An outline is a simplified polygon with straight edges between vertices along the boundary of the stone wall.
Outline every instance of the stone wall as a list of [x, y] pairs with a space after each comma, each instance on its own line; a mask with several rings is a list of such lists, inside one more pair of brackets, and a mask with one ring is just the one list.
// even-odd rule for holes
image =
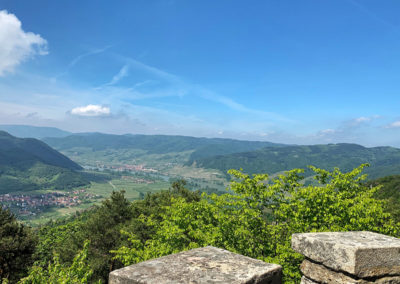
[[314, 233], [294, 234], [292, 237], [292, 248], [296, 251], [304, 255], [305, 259], [300, 267], [303, 274], [302, 283], [323, 283], [336, 284], [349, 283], [372, 283], [391, 284], [400, 283], [400, 239], [395, 238], [371, 232], [331, 232], [327, 233]]
[[[316, 233], [294, 234], [292, 238], [292, 248], [306, 257], [300, 268], [303, 274], [301, 283], [306, 284], [342, 284], [361, 283], [400, 284], [400, 239], [369, 232], [331, 232], [329, 233]], [[282, 284], [282, 267], [275, 264], [270, 264], [214, 247], [203, 247], [147, 261], [133, 265], [111, 272], [109, 280], [109, 284], [129, 284], [133, 283], [150, 284], [168, 284], [189, 283], [193, 284], [212, 283], [256, 284]]]

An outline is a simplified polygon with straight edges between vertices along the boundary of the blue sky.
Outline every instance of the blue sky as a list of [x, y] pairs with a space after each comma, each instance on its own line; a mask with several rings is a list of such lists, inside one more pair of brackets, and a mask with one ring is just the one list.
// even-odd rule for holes
[[400, 32], [400, 1], [335, 0], [329, 1], [180, 1], [176, 0], [154, 1], [26, 1], [0, 0], [0, 124], [28, 124], [42, 126], [53, 126], [76, 132], [96, 131], [110, 133], [178, 134], [182, 135], [230, 138], [304, 144], [350, 142], [371, 146], [382, 145], [400, 146]]

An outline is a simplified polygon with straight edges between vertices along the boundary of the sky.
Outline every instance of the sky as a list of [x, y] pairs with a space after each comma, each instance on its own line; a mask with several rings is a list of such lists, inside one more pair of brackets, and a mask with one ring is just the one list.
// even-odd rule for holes
[[0, 124], [19, 124], [56, 127], [74, 132], [165, 134], [267, 141], [295, 144], [355, 143], [367, 146], [400, 146], [400, 1], [339, 0], [265, 1], [160, 0], [112, 1], [0, 0]]

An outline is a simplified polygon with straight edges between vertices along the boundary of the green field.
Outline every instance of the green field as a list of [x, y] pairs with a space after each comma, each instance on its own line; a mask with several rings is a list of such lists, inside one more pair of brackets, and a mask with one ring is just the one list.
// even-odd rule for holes
[[169, 182], [157, 181], [151, 184], [147, 184], [137, 183], [120, 179], [114, 179], [106, 183], [92, 183], [88, 191], [89, 192], [95, 194], [100, 195], [104, 198], [109, 196], [113, 190], [116, 191], [124, 190], [126, 198], [130, 200], [140, 199], [140, 193], [146, 193], [159, 191], [164, 189], [164, 190], [169, 188]]
[[32, 226], [43, 225], [51, 220], [55, 220], [61, 217], [67, 217], [74, 214], [78, 211], [84, 210], [96, 204], [98, 204], [111, 195], [112, 191], [117, 191], [124, 190], [126, 198], [130, 201], [141, 198], [141, 192], [143, 196], [150, 192], [155, 192], [168, 189], [170, 185], [169, 182], [163, 181], [156, 181], [153, 183], [148, 184], [144, 183], [138, 183], [120, 178], [121, 179], [113, 179], [108, 182], [101, 183], [97, 182], [92, 182], [89, 186], [85, 187], [86, 192], [97, 196], [97, 198], [93, 198], [89, 200], [85, 200], [85, 202], [77, 206], [69, 207], [58, 207], [54, 206], [35, 216], [25, 217], [20, 217], [24, 222]]

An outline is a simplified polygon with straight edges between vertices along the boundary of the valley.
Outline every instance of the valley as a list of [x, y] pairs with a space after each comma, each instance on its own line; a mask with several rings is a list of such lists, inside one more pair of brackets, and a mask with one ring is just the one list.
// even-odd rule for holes
[[[371, 180], [400, 172], [400, 149], [389, 147], [368, 148], [354, 144], [336, 144], [301, 146], [226, 139], [214, 139], [179, 136], [153, 135], [114, 135], [95, 133], [60, 135], [65, 132], [53, 130], [59, 136], [41, 139], [56, 151], [50, 155], [42, 149], [40, 154], [31, 155], [37, 159], [30, 168], [20, 169], [17, 162], [12, 169], [3, 166], [3, 171], [0, 176], [0, 202], [29, 225], [37, 226], [62, 217], [72, 216], [76, 212], [90, 208], [110, 196], [113, 191], [125, 191], [126, 198], [131, 201], [143, 199], [146, 194], [168, 189], [174, 181], [185, 180], [187, 189], [219, 194], [224, 193], [229, 184], [230, 176], [226, 173], [230, 169], [242, 169], [246, 173], [269, 173], [272, 177], [294, 168], [306, 169], [304, 183], [314, 183], [307, 166], [312, 165], [329, 170], [338, 167], [342, 170], [347, 171], [363, 163], [369, 163], [370, 167], [365, 170]], [[3, 147], [11, 141], [20, 147], [29, 141], [11, 136], [3, 131]], [[40, 133], [34, 135], [35, 129], [28, 129], [27, 135], [39, 136]], [[30, 143], [41, 145], [39, 140], [31, 139]], [[47, 159], [39, 158], [43, 154]], [[8, 151], [8, 156], [14, 151]]]

